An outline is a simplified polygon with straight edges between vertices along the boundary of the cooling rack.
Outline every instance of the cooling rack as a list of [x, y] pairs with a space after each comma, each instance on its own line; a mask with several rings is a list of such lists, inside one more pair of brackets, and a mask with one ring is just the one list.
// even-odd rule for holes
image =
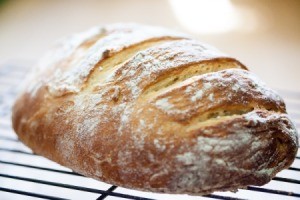
[[[269, 199], [283, 199], [287, 200], [296, 199], [300, 200], [300, 152], [298, 151], [297, 157], [291, 167], [281, 172], [269, 183], [261, 187], [254, 186], [250, 186], [246, 189], [242, 189], [235, 193], [229, 192], [216, 192], [210, 195], [202, 196], [174, 195], [152, 193], [136, 191], [108, 184], [91, 179], [75, 173], [69, 169], [59, 165], [41, 156], [33, 154], [30, 149], [23, 145], [17, 138], [11, 127], [11, 107], [15, 99], [26, 73], [28, 72], [28, 65], [13, 62], [0, 65], [0, 199], [27, 199], [76, 199], [119, 200], [123, 199], [146, 200], [152, 199], [161, 200], [178, 200], [223, 199], [227, 200], [234, 199], [260, 199], [264, 200]], [[300, 91], [296, 92], [283, 90], [278, 91], [284, 98], [287, 104], [288, 111], [295, 123], [299, 131], [300, 129]]]

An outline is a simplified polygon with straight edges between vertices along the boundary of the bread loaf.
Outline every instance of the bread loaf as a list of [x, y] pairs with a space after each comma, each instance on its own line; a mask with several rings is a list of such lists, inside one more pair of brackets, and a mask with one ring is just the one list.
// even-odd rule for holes
[[74, 35], [58, 43], [39, 63], [32, 74], [24, 91], [19, 97], [13, 107], [13, 126], [20, 140], [30, 147], [34, 153], [44, 156], [83, 175], [123, 187], [149, 191], [171, 193], [206, 194], [216, 191], [234, 190], [251, 185], [262, 185], [268, 182], [281, 170], [290, 166], [295, 157], [298, 145], [297, 132], [293, 124], [287, 115], [285, 105], [281, 97], [266, 86], [241, 63], [214, 48], [194, 40], [185, 35], [160, 28], [133, 24], [115, 24], [100, 28], [96, 27], [86, 32]]

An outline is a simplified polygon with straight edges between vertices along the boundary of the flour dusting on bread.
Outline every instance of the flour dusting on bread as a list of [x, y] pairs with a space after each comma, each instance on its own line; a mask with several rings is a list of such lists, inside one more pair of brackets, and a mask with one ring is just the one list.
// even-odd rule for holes
[[183, 34], [155, 27], [133, 24], [117, 24], [94, 28], [84, 33], [73, 35], [55, 47], [38, 65], [38, 69], [31, 77], [27, 87], [16, 102], [13, 109], [13, 126], [20, 139], [37, 154], [42, 155], [81, 174], [116, 185], [134, 189], [157, 192], [196, 194], [207, 194], [217, 191], [232, 191], [252, 185], [261, 185], [267, 183], [281, 170], [290, 166], [294, 159], [298, 148], [297, 130], [286, 113], [285, 105], [282, 99], [277, 93], [270, 89], [237, 60], [208, 45], [199, 42]]

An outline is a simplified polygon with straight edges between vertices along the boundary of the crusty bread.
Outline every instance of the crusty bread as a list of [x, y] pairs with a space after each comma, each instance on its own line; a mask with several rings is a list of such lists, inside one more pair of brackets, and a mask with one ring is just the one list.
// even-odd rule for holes
[[298, 146], [297, 131], [287, 115], [284, 102], [274, 91], [268, 88], [238, 61], [225, 55], [212, 47], [200, 43], [184, 35], [159, 28], [132, 24], [119, 24], [92, 29], [86, 32], [72, 36], [60, 43], [39, 63], [25, 89], [16, 102], [13, 108], [13, 126], [20, 139], [36, 153], [42, 155], [83, 175], [124, 187], [150, 191], [172, 193], [206, 194], [216, 191], [234, 190], [251, 185], [261, 185], [269, 182], [276, 173], [290, 165], [294, 160]]

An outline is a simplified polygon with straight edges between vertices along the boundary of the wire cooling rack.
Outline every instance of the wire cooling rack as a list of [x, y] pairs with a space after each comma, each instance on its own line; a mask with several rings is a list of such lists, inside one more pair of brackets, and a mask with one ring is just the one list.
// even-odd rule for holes
[[[22, 81], [29, 68], [22, 64], [17, 64], [9, 63], [0, 66], [0, 199], [45, 199], [77, 199], [118, 200], [123, 199], [146, 200], [152, 199], [161, 200], [176, 200], [223, 199], [227, 200], [232, 199], [283, 199], [287, 200], [296, 199], [300, 200], [300, 151], [298, 151], [297, 157], [291, 167], [281, 172], [269, 183], [261, 187], [254, 186], [250, 186], [246, 189], [241, 189], [237, 193], [227, 192], [216, 192], [210, 195], [202, 196], [174, 195], [152, 193], [136, 191], [111, 185], [91, 179], [75, 173], [69, 169], [61, 166], [43, 157], [33, 154], [30, 149], [23, 145], [17, 138], [11, 127], [11, 108], [20, 87]], [[300, 129], [300, 92], [283, 91], [279, 91], [286, 101], [288, 110], [295, 122], [299, 131]]]

